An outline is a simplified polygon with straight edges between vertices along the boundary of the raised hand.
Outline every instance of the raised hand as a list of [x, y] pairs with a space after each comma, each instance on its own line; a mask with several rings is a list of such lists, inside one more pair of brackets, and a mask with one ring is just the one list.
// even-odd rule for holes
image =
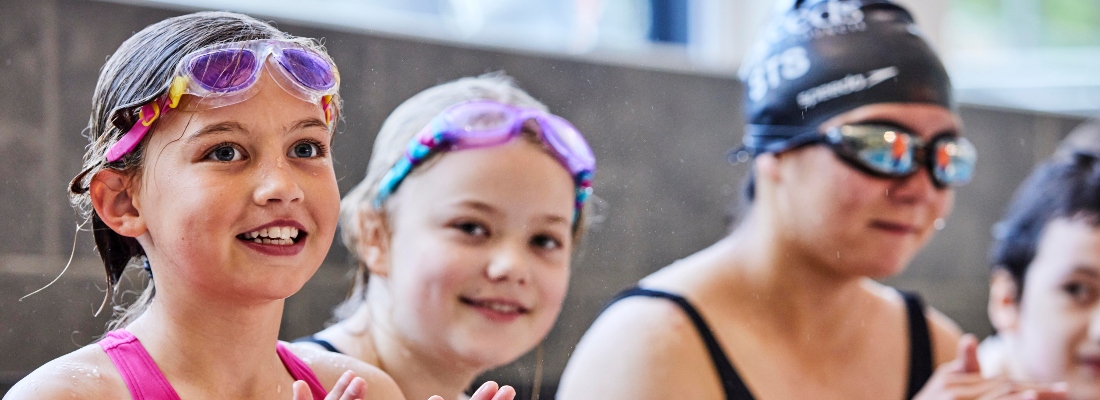
[[[349, 370], [344, 373], [339, 379], [333, 388], [323, 400], [362, 400], [366, 395], [366, 382], [361, 378], [356, 376], [355, 373]], [[300, 380], [295, 382], [292, 387], [293, 391], [293, 400], [315, 400], [312, 395], [306, 382]]]
[[[516, 394], [515, 390], [511, 387], [507, 385], [499, 387], [497, 383], [492, 381], [486, 381], [470, 398], [470, 400], [513, 400]], [[428, 399], [431, 400], [444, 400], [441, 396], [433, 396]]]
[[956, 359], [939, 367], [915, 399], [920, 400], [961, 399], [1018, 400], [1061, 400], [1066, 398], [1065, 384], [1038, 384], [1012, 381], [1006, 377], [983, 378], [977, 356], [977, 339], [972, 335], [966, 334], [959, 341]]

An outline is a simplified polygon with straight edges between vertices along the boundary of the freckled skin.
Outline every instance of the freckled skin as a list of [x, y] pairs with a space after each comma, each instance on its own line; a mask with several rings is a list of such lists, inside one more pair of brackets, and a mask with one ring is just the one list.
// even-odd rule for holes
[[[163, 116], [145, 140], [145, 163], [140, 174], [125, 185], [101, 193], [126, 192], [112, 203], [93, 199], [97, 212], [115, 232], [137, 238], [151, 261], [156, 279], [156, 296], [148, 310], [125, 328], [138, 338], [181, 398], [291, 399], [293, 379], [274, 351], [285, 298], [297, 292], [319, 267], [331, 245], [337, 222], [339, 192], [327, 147], [332, 138], [319, 105], [305, 102], [282, 90], [267, 74], [257, 84], [257, 93], [246, 101], [225, 107], [195, 112], [175, 110]], [[74, 394], [87, 399], [129, 399], [129, 392], [116, 367], [98, 344], [91, 344], [41, 366], [7, 392], [5, 399], [69, 399]], [[313, 349], [290, 346], [291, 350], [304, 357], [323, 386], [331, 389], [347, 368], [368, 382], [367, 399], [403, 399], [392, 379], [370, 365], [337, 354], [319, 354]], [[237, 236], [276, 220], [295, 220], [306, 233], [296, 254], [272, 255], [251, 248]], [[93, 193], [108, 184], [93, 178]], [[75, 370], [94, 372], [73, 377]]]

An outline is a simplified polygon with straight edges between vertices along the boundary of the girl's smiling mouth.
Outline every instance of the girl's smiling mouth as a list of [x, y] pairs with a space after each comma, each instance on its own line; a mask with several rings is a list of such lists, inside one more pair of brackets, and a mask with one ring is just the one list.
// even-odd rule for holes
[[473, 308], [490, 320], [496, 322], [510, 322], [521, 316], [530, 313], [529, 309], [518, 302], [509, 299], [497, 298], [478, 299], [463, 296], [458, 299], [462, 303]]
[[300, 223], [292, 220], [278, 220], [253, 228], [235, 237], [248, 247], [268, 255], [286, 256], [298, 254], [304, 247], [305, 239], [308, 235]]

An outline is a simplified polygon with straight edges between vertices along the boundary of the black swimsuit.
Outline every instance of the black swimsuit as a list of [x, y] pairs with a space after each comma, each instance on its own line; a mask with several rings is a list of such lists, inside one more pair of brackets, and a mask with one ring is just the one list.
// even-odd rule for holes
[[[690, 319], [702, 338], [719, 377], [727, 400], [751, 400], [755, 398], [742, 380], [734, 367], [725, 354], [716, 338], [703, 318], [693, 306], [683, 297], [672, 293], [635, 287], [622, 292], [611, 301], [608, 306], [624, 298], [637, 296], [666, 299], [671, 301], [682, 309]], [[915, 294], [901, 292], [907, 308], [910, 345], [910, 354], [909, 377], [906, 394], [906, 398], [911, 399], [916, 395], [931, 376], [933, 369], [933, 357], [928, 327], [924, 314], [924, 307], [920, 298]]]

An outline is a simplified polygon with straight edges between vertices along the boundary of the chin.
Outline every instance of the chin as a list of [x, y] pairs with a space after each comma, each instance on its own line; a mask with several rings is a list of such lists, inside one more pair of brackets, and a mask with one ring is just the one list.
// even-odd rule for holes
[[903, 272], [905, 268], [905, 264], [899, 260], [892, 261], [887, 259], [880, 258], [873, 260], [866, 260], [863, 262], [848, 264], [843, 264], [840, 266], [846, 274], [869, 278], [877, 280], [891, 278]]
[[518, 343], [522, 341], [526, 342], [526, 335], [512, 334], [504, 334], [507, 332], [500, 332], [500, 334], [489, 334], [481, 335], [477, 334], [469, 335], [460, 343], [452, 343], [452, 350], [455, 354], [473, 364], [478, 365], [485, 369], [494, 368], [511, 363], [522, 356], [535, 347], [535, 344]]

